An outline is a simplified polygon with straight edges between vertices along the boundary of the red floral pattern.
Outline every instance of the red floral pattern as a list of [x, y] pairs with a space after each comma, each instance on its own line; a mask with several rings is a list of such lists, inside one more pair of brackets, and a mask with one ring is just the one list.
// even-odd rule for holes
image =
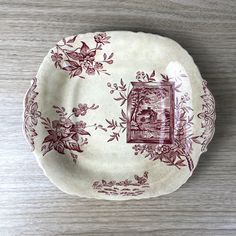
[[35, 91], [37, 87], [37, 78], [34, 78], [31, 86], [26, 95], [25, 99], [24, 118], [23, 127], [26, 138], [28, 141], [31, 147], [32, 151], [35, 149], [35, 145], [34, 140], [35, 136], [37, 136], [37, 133], [35, 129], [38, 123], [38, 119], [40, 118], [41, 114], [41, 113], [38, 109], [38, 104], [35, 100], [38, 94], [39, 93]]
[[41, 117], [41, 122], [44, 126], [48, 134], [44, 139], [42, 145], [41, 151], [42, 151], [44, 155], [53, 150], [57, 151], [59, 153], [64, 154], [67, 149], [70, 153], [70, 155], [75, 163], [78, 157], [75, 153], [79, 152], [83, 152], [82, 147], [88, 143], [87, 135], [88, 136], [92, 135], [86, 130], [94, 126], [95, 130], [100, 129], [104, 131], [108, 130], [101, 125], [95, 124], [91, 125], [87, 125], [84, 121], [80, 120], [75, 122], [72, 119], [73, 116], [78, 117], [87, 115], [88, 110], [96, 110], [99, 106], [94, 104], [90, 107], [86, 104], [78, 104], [78, 106], [72, 109], [72, 113], [68, 115], [64, 107], [53, 106], [56, 112], [59, 116], [59, 118], [55, 120], [51, 121], [48, 117]]
[[148, 173], [146, 170], [143, 175], [143, 176], [134, 175], [134, 180], [129, 180], [127, 179], [123, 181], [108, 181], [104, 180], [100, 181], [95, 181], [93, 184], [93, 188], [99, 193], [101, 193], [107, 195], [112, 195], [131, 196], [137, 196], [143, 194], [145, 191], [145, 189], [150, 187], [148, 181]]
[[85, 42], [81, 41], [81, 46], [76, 48], [75, 47], [75, 43], [78, 36], [75, 36], [67, 40], [63, 38], [62, 42], [58, 43], [55, 48], [51, 52], [51, 58], [56, 68], [59, 68], [69, 73], [70, 77], [74, 77], [77, 76], [85, 80], [84, 73], [89, 75], [93, 75], [103, 73], [110, 75], [104, 67], [104, 63], [108, 64], [112, 64], [113, 62], [112, 58], [114, 54], [112, 52], [109, 56], [105, 53], [103, 53], [103, 60], [98, 60], [97, 55], [98, 51], [103, 50], [103, 45], [110, 43], [110, 38], [104, 31], [103, 33], [99, 33], [94, 36], [95, 47], [90, 48]]
[[[190, 172], [194, 167], [194, 165], [191, 157], [192, 149], [192, 136], [193, 120], [194, 116], [192, 114], [193, 109], [189, 104], [190, 97], [187, 92], [182, 96], [177, 95], [175, 99], [174, 110], [174, 138], [172, 144], [157, 144], [153, 143], [141, 144], [140, 143], [133, 146], [134, 151], [136, 155], [140, 154], [149, 159], [153, 161], [159, 160], [169, 166], [174, 166], [179, 169], [183, 167], [188, 166]], [[106, 120], [108, 124], [107, 128], [112, 130], [112, 133], [108, 142], [116, 140], [118, 141], [121, 133], [127, 129], [127, 123], [128, 121], [127, 116], [123, 109], [121, 111], [121, 116], [119, 117], [119, 121], [113, 120]], [[108, 83], [107, 85], [110, 89], [110, 94], [116, 93], [120, 95], [113, 100], [120, 101], [122, 107], [127, 101], [128, 95], [127, 86], [121, 78], [120, 84], [118, 86], [115, 82], [114, 84]], [[171, 82], [174, 84], [174, 90], [177, 94], [181, 92], [182, 82], [177, 82], [182, 78], [170, 78], [166, 75], [161, 75], [162, 79], [161, 83], [165, 84]], [[146, 73], [138, 71], [136, 75], [136, 80], [147, 83], [156, 81], [155, 76], [155, 70], [149, 75]], [[184, 78], [188, 76], [184, 74], [180, 76]]]
[[207, 87], [207, 81], [204, 80], [202, 84], [203, 84], [203, 88], [204, 94], [200, 97], [203, 99], [202, 112], [199, 113], [198, 116], [202, 121], [201, 126], [204, 130], [202, 134], [200, 136], [196, 136], [192, 138], [194, 142], [195, 142], [202, 145], [201, 152], [206, 152], [207, 151], [207, 147], [211, 140], [212, 140], [215, 130], [215, 122], [216, 118], [215, 107], [215, 103], [214, 98], [212, 94]]

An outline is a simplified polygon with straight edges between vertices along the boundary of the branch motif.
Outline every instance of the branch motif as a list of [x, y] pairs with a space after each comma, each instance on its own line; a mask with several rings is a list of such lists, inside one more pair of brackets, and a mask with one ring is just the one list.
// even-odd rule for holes
[[[193, 117], [192, 112], [193, 110], [189, 102], [191, 100], [187, 92], [183, 96], [176, 96], [174, 108], [174, 137], [173, 144], [160, 144], [156, 143], [140, 144], [140, 143], [133, 146], [136, 155], [143, 154], [145, 158], [148, 158], [153, 161], [159, 160], [168, 165], [169, 166], [174, 166], [179, 169], [187, 165], [190, 171], [194, 168], [194, 165], [190, 155], [192, 152], [192, 137]], [[141, 71], [136, 72], [136, 81], [143, 83], [149, 83], [158, 82], [164, 84], [173, 84], [173, 89], [177, 94], [182, 92], [182, 79], [188, 76], [184, 74], [181, 74], [181, 82], [179, 75], [175, 78], [171, 78], [167, 75], [161, 74], [162, 81], [158, 81], [155, 76], [155, 71], [153, 71], [149, 74]], [[107, 129], [111, 129], [112, 133], [108, 142], [115, 141], [119, 141], [120, 136], [127, 128], [128, 117], [122, 108], [121, 110], [121, 115], [118, 120], [111, 119], [111, 120], [105, 119], [108, 124]], [[117, 96], [113, 98], [116, 101], [121, 102], [120, 106], [124, 106], [127, 102], [128, 96], [127, 86], [121, 78], [119, 85], [115, 83], [107, 83], [107, 85], [110, 89], [110, 94], [118, 94], [118, 98]], [[159, 100], [166, 96], [164, 89], [156, 91], [156, 96], [161, 98]], [[149, 94], [147, 90], [147, 96], [143, 98], [139, 97], [138, 102], [142, 99], [148, 99]], [[133, 109], [132, 115], [137, 110]]]
[[91, 48], [83, 41], [80, 40], [81, 46], [74, 49], [75, 42], [78, 36], [77, 35], [67, 40], [64, 38], [60, 43], [56, 44], [55, 49], [51, 50], [51, 58], [54, 63], [55, 67], [63, 70], [69, 72], [70, 78], [77, 76], [82, 79], [86, 77], [81, 74], [84, 72], [89, 75], [93, 75], [103, 73], [110, 75], [104, 67], [104, 63], [109, 64], [113, 63], [112, 56], [113, 58], [114, 53], [112, 53], [108, 56], [105, 52], [103, 55], [103, 60], [98, 60], [96, 56], [97, 52], [103, 50], [103, 46], [110, 43], [110, 37], [105, 33], [99, 33], [94, 36], [95, 47]]
[[89, 110], [95, 110], [99, 108], [99, 106], [94, 104], [90, 106], [86, 104], [80, 104], [72, 109], [72, 113], [68, 115], [64, 107], [54, 106], [53, 107], [60, 118], [52, 121], [47, 117], [41, 117], [41, 122], [48, 133], [48, 134], [44, 139], [42, 145], [41, 151], [43, 152], [43, 156], [49, 152], [53, 150], [57, 151], [59, 153], [64, 154], [66, 150], [68, 150], [72, 159], [75, 164], [78, 156], [75, 152], [83, 152], [82, 146], [88, 144], [88, 140], [86, 136], [91, 136], [90, 132], [87, 131], [88, 128], [94, 127], [95, 130], [100, 129], [106, 132], [108, 130], [99, 124], [87, 125], [85, 121], [80, 120], [75, 122], [72, 120], [72, 116], [77, 117], [85, 116]]

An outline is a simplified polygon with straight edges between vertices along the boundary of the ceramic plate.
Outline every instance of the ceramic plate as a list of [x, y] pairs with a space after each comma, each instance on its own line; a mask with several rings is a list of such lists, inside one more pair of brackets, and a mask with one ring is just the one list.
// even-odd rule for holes
[[44, 59], [35, 78], [25, 97], [24, 118], [24, 129], [26, 137], [39, 164], [48, 178], [59, 188], [67, 193], [84, 197], [117, 200], [137, 199], [157, 196], [170, 193], [179, 188], [192, 175], [201, 154], [206, 151], [207, 146], [214, 134], [215, 112], [214, 99], [194, 62], [187, 52], [173, 40], [153, 34], [126, 32], [117, 32], [90, 33], [78, 35], [66, 38], [60, 41], [48, 53]]

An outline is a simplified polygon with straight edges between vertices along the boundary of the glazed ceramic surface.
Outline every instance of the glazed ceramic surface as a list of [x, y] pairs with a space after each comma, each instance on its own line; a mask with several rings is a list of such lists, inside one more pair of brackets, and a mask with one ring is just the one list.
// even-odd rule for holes
[[67, 193], [80, 196], [114, 200], [121, 200], [145, 198], [171, 193], [180, 187], [190, 177], [198, 162], [201, 153], [206, 151], [208, 144], [214, 135], [215, 111], [214, 99], [207, 87], [191, 57], [180, 45], [170, 39], [156, 35], [142, 33], [124, 32], [93, 33], [83, 34], [66, 38], [60, 41], [52, 48], [44, 59], [35, 78], [25, 97], [24, 118], [24, 129], [25, 135], [39, 164], [47, 176], [58, 188]]

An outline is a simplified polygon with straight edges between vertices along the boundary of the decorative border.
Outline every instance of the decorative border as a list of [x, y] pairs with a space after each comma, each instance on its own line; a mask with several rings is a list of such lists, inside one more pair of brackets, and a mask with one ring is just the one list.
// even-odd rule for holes
[[97, 55], [98, 51], [102, 51], [105, 44], [110, 44], [110, 38], [105, 32], [99, 33], [94, 36], [94, 40], [95, 46], [90, 48], [87, 43], [83, 41], [78, 42], [82, 44], [79, 48], [74, 46], [78, 44], [77, 39], [78, 35], [68, 39], [63, 38], [61, 42], [57, 43], [55, 49], [51, 50], [51, 58], [54, 63], [55, 67], [63, 70], [69, 73], [70, 78], [77, 76], [80, 78], [85, 79], [84, 73], [88, 75], [93, 75], [103, 73], [110, 75], [104, 67], [104, 63], [113, 64], [112, 58], [115, 53], [111, 53], [109, 56], [105, 53], [103, 53], [103, 60], [98, 60]]
[[207, 147], [208, 145], [212, 139], [215, 131], [215, 122], [216, 118], [215, 107], [215, 101], [213, 96], [209, 89], [207, 87], [207, 81], [203, 80], [202, 84], [204, 93], [201, 97], [203, 101], [202, 110], [197, 116], [198, 116], [198, 118], [202, 119], [201, 128], [205, 129], [204, 130], [203, 132], [200, 136], [196, 136], [191, 139], [195, 142], [202, 145], [201, 149], [202, 153], [207, 151]]
[[31, 149], [33, 152], [35, 148], [35, 144], [34, 140], [37, 135], [36, 129], [35, 129], [38, 123], [38, 119], [40, 118], [41, 114], [41, 113], [38, 109], [38, 104], [35, 100], [38, 95], [38, 92], [36, 92], [37, 84], [37, 79], [36, 76], [33, 80], [32, 84], [27, 93], [26, 94], [24, 102], [24, 111], [23, 126], [23, 130], [25, 134], [27, 140], [31, 147]]
[[143, 194], [145, 191], [145, 189], [150, 187], [148, 181], [148, 176], [149, 172], [145, 171], [142, 176], [134, 175], [134, 180], [129, 180], [127, 179], [123, 181], [113, 181], [115, 180], [109, 181], [104, 181], [106, 180], [99, 181], [95, 181], [93, 184], [93, 189], [97, 190], [98, 193], [102, 193], [109, 196], [113, 195], [130, 196], [137, 196]]

